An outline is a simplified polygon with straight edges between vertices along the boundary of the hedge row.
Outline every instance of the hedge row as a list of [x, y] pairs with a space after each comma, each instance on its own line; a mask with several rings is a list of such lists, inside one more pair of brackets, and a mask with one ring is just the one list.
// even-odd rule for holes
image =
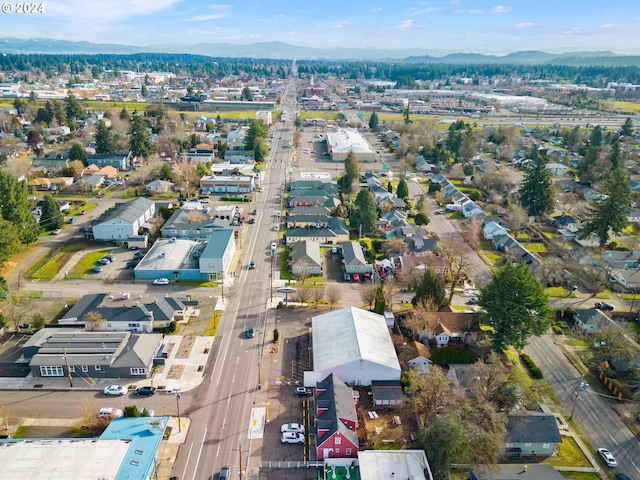
[[542, 379], [543, 375], [540, 369], [535, 364], [531, 358], [527, 355], [521, 352], [520, 357], [523, 362], [528, 368], [533, 378], [538, 379]]

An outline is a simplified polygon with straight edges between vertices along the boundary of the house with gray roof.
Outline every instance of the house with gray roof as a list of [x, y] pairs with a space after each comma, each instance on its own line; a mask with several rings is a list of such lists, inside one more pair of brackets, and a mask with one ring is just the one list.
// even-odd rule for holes
[[198, 209], [182, 208], [176, 210], [160, 229], [161, 234], [163, 238], [204, 239], [208, 238], [215, 230], [230, 228], [232, 220], [232, 215], [229, 215], [224, 218], [217, 215], [212, 215], [211, 211], [207, 209]]
[[604, 252], [602, 255], [602, 261], [612, 268], [619, 269], [638, 269], [640, 266], [640, 251], [626, 251], [610, 250]]
[[99, 167], [110, 166], [122, 171], [130, 168], [135, 158], [130, 150], [129, 152], [122, 152], [110, 154], [99, 154], [89, 155], [87, 158], [87, 164], [89, 165], [93, 164]]
[[318, 215], [296, 214], [288, 214], [285, 218], [287, 229], [294, 228], [328, 228], [332, 217], [328, 215]]
[[299, 275], [303, 272], [312, 275], [322, 275], [322, 257], [319, 243], [314, 241], [302, 241], [300, 242], [296, 242], [289, 245], [289, 264], [294, 275]]
[[369, 189], [373, 196], [376, 204], [379, 204], [380, 202], [393, 199], [395, 195], [387, 190], [384, 186], [372, 185]]
[[160, 334], [134, 334], [130, 332], [87, 332], [56, 328], [46, 328], [37, 332], [23, 347], [23, 355], [29, 362], [33, 377], [66, 377], [83, 379], [132, 378], [148, 378], [152, 371], [154, 358], [159, 357], [164, 337]]
[[632, 268], [629, 268], [612, 270], [610, 274], [610, 281], [617, 284], [621, 286], [628, 291], [636, 291], [640, 289], [640, 269], [636, 267]]
[[398, 238], [403, 240], [407, 245], [411, 253], [412, 252], [417, 252], [436, 251], [437, 247], [437, 240], [434, 238], [428, 238], [426, 229], [413, 225], [398, 226], [395, 230], [386, 232], [386, 239]]
[[142, 233], [142, 229], [155, 217], [155, 202], [143, 197], [139, 197], [127, 203], [117, 203], [100, 217], [97, 222], [93, 227], [93, 236], [95, 240], [123, 242], [128, 240], [129, 238], [138, 236]]
[[175, 184], [172, 182], [158, 179], [152, 181], [147, 184], [145, 188], [147, 192], [154, 193], [154, 194], [159, 193], [166, 193], [170, 191]]
[[588, 309], [578, 309], [574, 310], [573, 321], [574, 319], [574, 327], [578, 330], [584, 333], [594, 333], [598, 331], [601, 325], [609, 325], [612, 321], [607, 315], [600, 310], [595, 308], [590, 308]]
[[343, 263], [346, 273], [351, 275], [355, 273], [361, 274], [374, 272], [373, 266], [366, 261], [362, 247], [359, 242], [351, 241], [346, 241], [342, 243]]
[[331, 213], [331, 209], [327, 207], [323, 206], [303, 206], [299, 207], [293, 207], [288, 211], [288, 215], [324, 215], [329, 216]]
[[[59, 321], [59, 325], [75, 325], [82, 326], [87, 330], [94, 331], [115, 332], [130, 331], [134, 333], [150, 333], [155, 328], [167, 328], [172, 321], [178, 321], [187, 319], [194, 314], [196, 303], [185, 297], [166, 297], [139, 299], [132, 300], [128, 294], [115, 296], [105, 293], [98, 294], [89, 294], [82, 296], [76, 304], [64, 314]], [[97, 312], [105, 321], [95, 324], [87, 324], [86, 315], [91, 312]]]
[[549, 457], [555, 453], [557, 445], [563, 442], [560, 434], [556, 419], [552, 413], [540, 412], [532, 412], [530, 411], [525, 414], [515, 414], [507, 416], [504, 454], [506, 458], [541, 457]]

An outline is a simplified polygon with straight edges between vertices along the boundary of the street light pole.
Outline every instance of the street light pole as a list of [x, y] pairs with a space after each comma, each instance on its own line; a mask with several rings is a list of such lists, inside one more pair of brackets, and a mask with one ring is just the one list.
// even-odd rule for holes
[[576, 405], [581, 392], [586, 389], [589, 385], [589, 384], [581, 380], [579, 388], [574, 393], [574, 399], [571, 411], [569, 418], [569, 420], [572, 420]]

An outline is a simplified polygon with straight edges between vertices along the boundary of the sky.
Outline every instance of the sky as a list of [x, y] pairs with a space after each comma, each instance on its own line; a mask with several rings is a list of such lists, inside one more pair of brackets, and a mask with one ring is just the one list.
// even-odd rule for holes
[[395, 49], [405, 48], [494, 53], [527, 50], [558, 52], [570, 50], [609, 50], [622, 53], [640, 53], [640, 2], [636, 0], [447, 0], [440, 1], [314, 0], [237, 0], [221, 3], [199, 0], [43, 0], [44, 13], [16, 13], [17, 3], [3, 0], [2, 9], [12, 9], [10, 13], [0, 13], [0, 37], [39, 38], [146, 46], [165, 44], [225, 43], [242, 44], [277, 41], [303, 46], [325, 48], [341, 47]]

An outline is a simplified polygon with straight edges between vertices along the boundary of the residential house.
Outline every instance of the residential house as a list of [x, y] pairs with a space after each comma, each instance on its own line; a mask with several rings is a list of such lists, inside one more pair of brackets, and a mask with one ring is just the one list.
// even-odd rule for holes
[[50, 153], [43, 156], [44, 157], [39, 157], [33, 158], [31, 162], [34, 167], [44, 167], [48, 170], [61, 170], [69, 167], [69, 161], [67, 153]]
[[316, 447], [316, 458], [322, 460], [333, 458], [355, 458], [358, 453], [359, 444], [356, 430], [358, 426], [356, 393], [349, 387], [336, 375], [331, 373], [316, 384], [315, 410], [315, 425], [317, 430]]
[[467, 200], [462, 203], [462, 208], [461, 210], [465, 218], [469, 218], [485, 213], [482, 209], [471, 200]]
[[637, 267], [631, 267], [633, 268], [628, 268], [612, 270], [610, 274], [610, 280], [612, 283], [616, 283], [622, 286], [625, 290], [629, 291], [634, 292], [640, 291], [640, 269]]
[[565, 165], [561, 163], [548, 163], [545, 167], [550, 173], [551, 175], [556, 176], [562, 176], [566, 175], [568, 171], [568, 167]]
[[395, 210], [406, 211], [406, 205], [403, 199], [399, 198], [394, 195], [393, 197], [381, 199], [378, 203], [379, 208], [384, 211], [389, 210]]
[[574, 322], [574, 328], [579, 331], [585, 333], [595, 333], [599, 331], [601, 325], [608, 325], [611, 323], [611, 319], [606, 314], [600, 310], [595, 308], [590, 308], [588, 309], [578, 309], [574, 310], [573, 318]]
[[154, 194], [161, 194], [166, 193], [170, 191], [174, 185], [174, 183], [169, 181], [159, 180], [160, 179], [149, 182], [145, 188], [147, 192]]
[[430, 346], [438, 348], [456, 346], [460, 347], [466, 345], [475, 345], [479, 330], [479, 322], [474, 313], [440, 311], [431, 314], [427, 320], [426, 332], [426, 338]]
[[209, 209], [205, 209], [200, 202], [195, 202], [196, 209], [184, 208], [185, 207], [176, 210], [160, 229], [161, 234], [163, 238], [204, 239], [208, 238], [215, 230], [230, 228], [233, 215], [221, 216], [217, 215], [213, 215]]
[[491, 221], [483, 225], [483, 237], [489, 240], [493, 239], [494, 235], [508, 235], [506, 229], [501, 225], [493, 221]]
[[421, 374], [425, 374], [429, 372], [430, 365], [433, 363], [430, 359], [430, 351], [428, 347], [424, 344], [414, 340], [411, 344], [413, 347], [414, 352], [413, 353], [412, 358], [408, 359], [407, 362], [408, 367], [415, 369]]
[[301, 242], [296, 242], [289, 245], [289, 264], [294, 275], [300, 275], [304, 272], [310, 275], [322, 275], [322, 257], [319, 243], [312, 241], [303, 241]]
[[32, 375], [36, 377], [78, 378], [84, 380], [91, 378], [95, 380], [114, 378], [141, 379], [150, 377], [153, 367], [154, 358], [159, 357], [163, 342], [163, 335], [154, 333], [136, 334], [129, 332], [86, 332], [65, 328], [45, 328], [33, 335], [22, 347], [24, 358], [28, 360]]
[[506, 252], [517, 262], [529, 264], [539, 261], [539, 257], [534, 253], [528, 251], [527, 249], [511, 236], [505, 233], [500, 233], [494, 232], [492, 239], [492, 245], [497, 251]]
[[635, 209], [631, 211], [630, 211], [627, 216], [627, 221], [630, 223], [640, 223], [640, 209]]
[[530, 411], [525, 414], [512, 414], [507, 416], [504, 454], [506, 458], [540, 457], [544, 458], [553, 455], [556, 451], [558, 444], [562, 443], [562, 438], [560, 434], [556, 419], [552, 413], [542, 412], [532, 412]]
[[369, 190], [372, 194], [374, 198], [375, 203], [378, 204], [384, 201], [391, 201], [395, 198], [395, 194], [390, 192], [383, 186], [377, 186], [375, 185], [369, 188]]
[[155, 215], [155, 203], [150, 200], [143, 197], [139, 197], [127, 203], [117, 203], [100, 217], [97, 222], [93, 227], [93, 235], [95, 240], [110, 241], [114, 240], [119, 241], [125, 241], [131, 237], [135, 237], [141, 234], [142, 228], [151, 227], [150, 222]]
[[[168, 328], [172, 322], [185, 320], [194, 314], [196, 302], [192, 302], [185, 297], [162, 297], [146, 300], [137, 299], [132, 301], [127, 293], [117, 296], [104, 293], [84, 295], [72, 308], [67, 311], [59, 321], [60, 325], [81, 325], [88, 331], [118, 332], [127, 331], [135, 333], [149, 333], [158, 328]], [[86, 315], [90, 312], [97, 312], [104, 321], [88, 324]]]
[[417, 252], [417, 253], [430, 251], [434, 252], [437, 248], [437, 240], [434, 238], [429, 238], [426, 229], [416, 226], [409, 225], [405, 226], [397, 227], [394, 231], [386, 233], [386, 239], [397, 238], [404, 240], [408, 247], [410, 252]]
[[346, 273], [351, 275], [355, 273], [361, 274], [368, 273], [373, 273], [373, 265], [369, 264], [365, 259], [361, 244], [359, 242], [347, 241], [342, 242], [343, 263]]
[[391, 209], [381, 215], [377, 222], [378, 228], [385, 231], [394, 230], [399, 227], [409, 226], [407, 213], [403, 210], [397, 209]]
[[80, 177], [76, 181], [76, 185], [84, 191], [93, 192], [97, 190], [104, 184], [105, 176], [100, 173], [95, 173]]
[[602, 255], [602, 261], [614, 269], [636, 269], [640, 268], [640, 252], [635, 250], [627, 251], [610, 250], [604, 252]]
[[286, 242], [291, 243], [305, 241], [314, 241], [323, 244], [330, 244], [337, 245], [349, 240], [349, 236], [348, 232], [342, 232], [329, 228], [294, 228], [288, 230], [286, 234]]
[[331, 212], [330, 208], [323, 206], [310, 206], [308, 207], [303, 206], [291, 208], [288, 212], [287, 216], [302, 215], [311, 215], [330, 216]]
[[87, 165], [94, 164], [100, 167], [109, 166], [113, 167], [121, 171], [130, 169], [135, 159], [132, 152], [118, 152], [120, 153], [108, 154], [98, 154], [87, 156]]
[[[287, 229], [296, 228], [328, 228], [332, 217], [328, 215], [288, 214], [285, 219]], [[300, 206], [299, 210], [305, 208]], [[306, 207], [311, 208], [313, 207]]]

